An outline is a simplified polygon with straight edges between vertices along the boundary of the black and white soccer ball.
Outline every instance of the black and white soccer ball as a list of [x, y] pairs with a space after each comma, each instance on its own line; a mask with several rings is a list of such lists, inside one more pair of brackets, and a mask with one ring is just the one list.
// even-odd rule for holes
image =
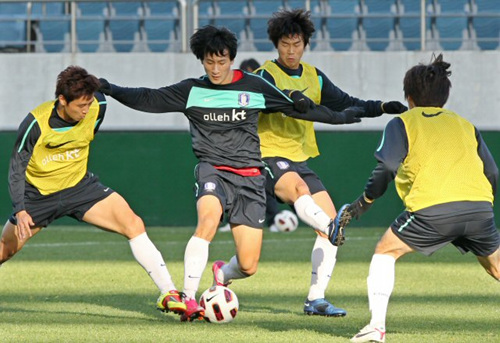
[[283, 210], [277, 214], [274, 218], [274, 223], [271, 227], [271, 231], [284, 232], [292, 232], [296, 230], [298, 226], [299, 222], [296, 214], [289, 210]]
[[199, 303], [205, 310], [205, 320], [211, 323], [227, 323], [233, 321], [238, 312], [239, 306], [239, 301], [233, 290], [223, 286], [213, 286], [205, 291], [201, 296]]

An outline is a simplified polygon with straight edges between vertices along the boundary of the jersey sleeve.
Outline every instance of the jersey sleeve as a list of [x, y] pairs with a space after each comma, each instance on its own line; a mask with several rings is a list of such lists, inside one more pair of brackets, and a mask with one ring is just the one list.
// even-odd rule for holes
[[94, 96], [97, 100], [99, 104], [99, 111], [94, 130], [94, 135], [98, 132], [101, 125], [104, 119], [106, 110], [107, 108], [107, 101], [103, 93], [99, 92], [95, 92]]
[[17, 136], [10, 160], [8, 177], [9, 181], [9, 191], [12, 202], [13, 212], [16, 213], [25, 209], [24, 202], [26, 172], [27, 166], [31, 157], [35, 145], [41, 133], [39, 126], [34, 116], [30, 113], [23, 121], [18, 129]]
[[398, 117], [391, 120], [387, 125], [385, 129], [379, 146], [374, 155], [378, 162], [371, 175], [365, 187], [365, 193], [366, 197], [373, 200], [382, 196], [386, 191], [388, 186], [394, 179], [400, 165], [404, 160], [408, 153], [408, 142], [405, 127], [403, 121]]
[[475, 132], [478, 145], [478, 154], [483, 162], [484, 168], [484, 173], [490, 183], [492, 187], [494, 197], [496, 194], [499, 171], [497, 166], [492, 155], [482, 137], [479, 131], [475, 127]]
[[177, 112], [184, 112], [185, 110], [189, 91], [192, 85], [187, 79], [176, 84], [169, 86], [155, 89], [140, 87], [142, 88], [134, 88], [122, 87], [114, 84], [110, 84], [111, 88], [109, 95], [126, 106], [140, 111], [154, 113]]
[[369, 100], [365, 101], [349, 95], [334, 84], [323, 72], [318, 69], [316, 69], [322, 85], [321, 92], [321, 100], [320, 104], [325, 106], [334, 111], [342, 111], [347, 108], [353, 106], [365, 108], [365, 117], [377, 117], [383, 114], [382, 108], [381, 107], [382, 101]]

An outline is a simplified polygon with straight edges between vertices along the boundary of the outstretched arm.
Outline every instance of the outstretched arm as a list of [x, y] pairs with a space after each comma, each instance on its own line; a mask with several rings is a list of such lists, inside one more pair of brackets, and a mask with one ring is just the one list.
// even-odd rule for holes
[[181, 82], [172, 86], [155, 89], [140, 87], [142, 88], [133, 88], [123, 87], [110, 83], [106, 79], [100, 78], [101, 86], [99, 91], [112, 97], [126, 106], [140, 111], [154, 113], [177, 112], [181, 112], [185, 110], [186, 98], [184, 91], [186, 87], [185, 83]]

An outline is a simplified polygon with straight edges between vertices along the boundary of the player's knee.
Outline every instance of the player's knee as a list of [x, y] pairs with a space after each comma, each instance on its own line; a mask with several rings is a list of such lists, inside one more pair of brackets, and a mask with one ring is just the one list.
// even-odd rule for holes
[[0, 265], [12, 258], [16, 253], [17, 251], [14, 249], [10, 249], [3, 239], [2, 240], [0, 243]]
[[258, 266], [255, 262], [255, 264], [247, 266], [241, 265], [240, 266], [240, 271], [244, 274], [248, 276], [252, 276], [252, 275], [256, 274], [258, 267]]
[[145, 232], [145, 226], [143, 220], [138, 216], [134, 214], [127, 222], [122, 229], [122, 234], [126, 236], [126, 237], [130, 239], [135, 237]]
[[219, 222], [220, 221], [218, 221], [211, 217], [207, 216], [208, 217], [201, 218], [199, 219], [197, 227], [194, 235], [197, 237], [201, 238], [208, 241], [212, 241], [212, 240], [216, 233]]

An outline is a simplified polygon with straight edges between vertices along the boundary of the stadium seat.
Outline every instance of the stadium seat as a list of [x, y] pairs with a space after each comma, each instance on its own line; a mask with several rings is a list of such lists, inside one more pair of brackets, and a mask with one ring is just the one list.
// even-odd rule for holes
[[58, 52], [69, 51], [70, 20], [70, 16], [66, 11], [66, 7], [64, 2], [34, 2], [32, 8], [32, 16], [34, 20], [38, 21], [38, 29], [39, 37], [36, 38], [40, 40], [43, 51], [48, 52]]
[[343, 0], [330, 0], [328, 3], [332, 17], [329, 18], [327, 22], [327, 26], [329, 34], [334, 50], [341, 51], [346, 51], [350, 49], [352, 45], [353, 34], [356, 30], [358, 21], [357, 18], [356, 7], [359, 1]]
[[[499, 48], [500, 36], [500, 2], [493, 0], [475, 0], [476, 8], [477, 12], [473, 18], [473, 26], [475, 30], [477, 38], [477, 43], [481, 50], [494, 50]], [[496, 17], [487, 17], [491, 14], [496, 14]], [[486, 16], [482, 15], [486, 14]]]
[[26, 26], [24, 20], [17, 20], [1, 21], [2, 18], [0, 16], [0, 51], [6, 52], [7, 51], [12, 52], [21, 51], [26, 48]]
[[275, 48], [272, 43], [268, 38], [267, 29], [268, 21], [272, 14], [282, 8], [282, 1], [273, 1], [257, 0], [251, 2], [252, 6], [249, 9], [249, 28], [253, 36], [254, 45], [258, 51], [271, 51]]
[[104, 40], [105, 30], [105, 20], [83, 20], [81, 17], [76, 23], [77, 46], [80, 52], [98, 52], [100, 44], [102, 44]]
[[467, 31], [467, 21], [465, 7], [469, 0], [439, 0], [435, 9], [436, 18], [435, 18], [436, 28], [439, 34], [439, 42], [444, 50], [457, 50], [461, 47], [463, 40], [464, 30]]
[[77, 2], [78, 9], [76, 26], [76, 30], [78, 51], [83, 52], [97, 52], [105, 37], [105, 32], [106, 20], [109, 15], [108, 3], [104, 2]]
[[134, 45], [137, 41], [137, 36], [140, 36], [140, 21], [143, 17], [143, 8], [141, 2], [112, 2], [109, 26], [112, 37], [113, 47], [118, 52], [130, 52], [134, 49]]
[[0, 2], [0, 16], [15, 15], [26, 15], [27, 11], [27, 3], [25, 2]]
[[0, 51], [20, 51], [26, 49], [26, 21], [25, 19], [27, 11], [27, 4], [19, 2], [20, 3], [0, 3]]
[[[403, 42], [407, 50], [421, 50], [421, 36], [420, 32], [421, 26], [421, 5], [419, 1], [409, 0], [399, 0], [403, 7], [400, 14], [399, 25], [403, 38]], [[430, 29], [430, 18], [426, 15], [426, 30]]]
[[161, 2], [147, 2], [144, 24], [144, 28], [147, 39], [147, 45], [149, 50], [153, 52], [176, 51], [180, 50], [181, 39], [180, 34], [180, 11], [176, 1], [165, 1]]
[[389, 44], [389, 38], [391, 30], [394, 30], [394, 25], [395, 19], [394, 14], [391, 10], [391, 6], [395, 3], [392, 1], [368, 0], [364, 0], [367, 17], [363, 17], [363, 27], [366, 34], [367, 44], [372, 51], [385, 51]]

